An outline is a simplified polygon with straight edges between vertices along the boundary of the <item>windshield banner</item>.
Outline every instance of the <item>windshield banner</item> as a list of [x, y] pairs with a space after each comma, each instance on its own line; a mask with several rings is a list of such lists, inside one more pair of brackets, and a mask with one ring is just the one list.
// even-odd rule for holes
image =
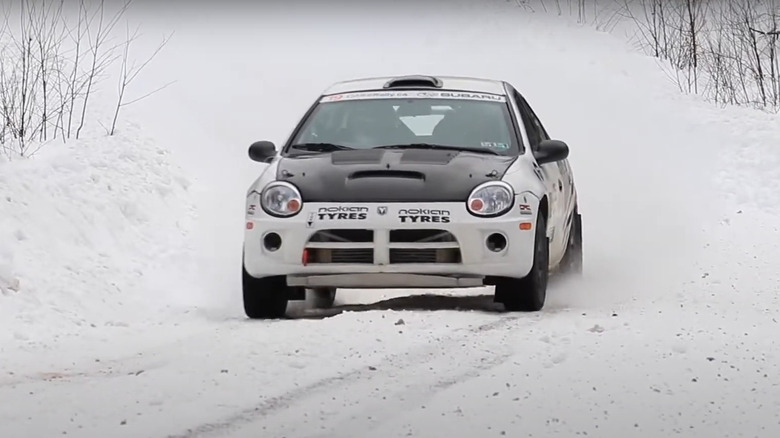
[[398, 91], [377, 91], [346, 93], [325, 96], [319, 101], [322, 103], [328, 103], [349, 100], [391, 99], [443, 99], [472, 100], [498, 102], [506, 102], [505, 96], [483, 93], [460, 92], [454, 91], [432, 91], [414, 90]]

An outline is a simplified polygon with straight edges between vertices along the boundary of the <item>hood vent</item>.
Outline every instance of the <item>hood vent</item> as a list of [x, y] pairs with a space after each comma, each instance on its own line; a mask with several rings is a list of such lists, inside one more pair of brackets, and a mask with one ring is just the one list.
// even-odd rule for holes
[[364, 178], [398, 178], [418, 180], [425, 181], [425, 176], [423, 173], [415, 171], [393, 170], [364, 170], [362, 171], [357, 171], [349, 175], [348, 179], [352, 180]]

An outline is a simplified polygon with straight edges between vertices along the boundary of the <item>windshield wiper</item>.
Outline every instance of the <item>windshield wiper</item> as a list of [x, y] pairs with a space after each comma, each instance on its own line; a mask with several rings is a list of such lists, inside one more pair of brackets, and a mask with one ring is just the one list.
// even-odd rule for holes
[[331, 152], [343, 150], [354, 150], [354, 148], [349, 147], [341, 145], [330, 143], [302, 143], [298, 144], [294, 144], [290, 146], [290, 149], [321, 152]]
[[410, 143], [406, 144], [402, 144], [379, 146], [373, 149], [433, 149], [450, 150], [467, 152], [482, 153], [497, 155], [502, 155], [496, 151], [486, 148], [482, 149], [465, 147], [445, 145], [426, 143]]

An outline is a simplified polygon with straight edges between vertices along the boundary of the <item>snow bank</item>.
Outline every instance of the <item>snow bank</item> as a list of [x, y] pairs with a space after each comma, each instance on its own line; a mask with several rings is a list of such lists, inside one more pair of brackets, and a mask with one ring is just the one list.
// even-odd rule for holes
[[49, 334], [71, 334], [81, 327], [122, 326], [146, 317], [169, 305], [180, 304], [171, 286], [179, 282], [187, 271], [187, 234], [195, 213], [188, 195], [188, 182], [170, 162], [167, 152], [145, 136], [138, 127], [130, 126], [119, 135], [75, 141], [67, 144], [52, 143], [31, 159], [0, 162], [0, 327], [0, 342], [8, 337], [34, 341], [42, 340]]
[[[775, 114], [770, 114], [748, 109], [730, 108], [720, 112], [721, 116], [712, 120], [724, 135], [722, 139], [723, 147], [718, 155], [718, 159], [721, 164], [721, 169], [717, 177], [718, 186], [730, 201], [742, 209], [755, 209], [764, 213], [775, 215], [780, 214], [780, 154], [777, 147], [780, 142], [780, 118]], [[710, 109], [714, 113], [718, 110]]]

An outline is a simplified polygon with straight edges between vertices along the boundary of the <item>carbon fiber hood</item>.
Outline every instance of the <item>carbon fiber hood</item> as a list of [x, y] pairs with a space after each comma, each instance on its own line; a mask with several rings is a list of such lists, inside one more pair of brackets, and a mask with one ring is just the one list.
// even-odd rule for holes
[[478, 153], [443, 150], [411, 149], [399, 150], [368, 149], [370, 150], [341, 151], [296, 157], [281, 158], [277, 171], [277, 179], [287, 181], [298, 187], [305, 202], [464, 202], [474, 187], [486, 181], [499, 180], [516, 158]]

